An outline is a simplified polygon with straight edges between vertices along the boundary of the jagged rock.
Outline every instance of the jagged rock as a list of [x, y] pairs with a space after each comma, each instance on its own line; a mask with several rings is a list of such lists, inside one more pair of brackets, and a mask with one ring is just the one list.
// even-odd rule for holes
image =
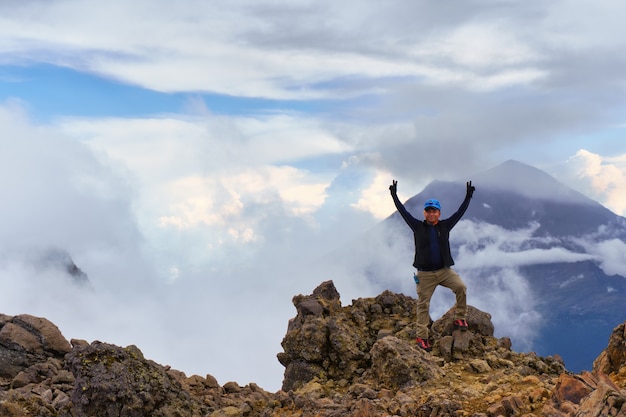
[[166, 369], [151, 361], [145, 360], [140, 350], [134, 346], [123, 348], [97, 341], [88, 346], [77, 346], [66, 357], [67, 367], [76, 378], [71, 398], [76, 416], [89, 416], [116, 417], [121, 415], [130, 417], [153, 416], [172, 416], [184, 410], [187, 415], [200, 416], [206, 413], [202, 404], [190, 396], [188, 392], [181, 389], [181, 385], [167, 373]]
[[371, 376], [379, 387], [391, 389], [400, 389], [426, 381], [430, 379], [436, 378], [442, 375], [442, 371], [432, 358], [432, 356], [421, 350], [416, 348], [406, 340], [402, 340], [396, 337], [390, 336], [380, 340], [375, 343], [370, 351], [372, 359], [372, 364], [370, 372]]
[[[311, 296], [295, 296], [293, 302], [299, 314], [291, 322], [282, 344], [285, 352], [278, 355], [278, 359], [286, 368], [283, 389], [287, 391], [294, 389], [316, 377], [327, 379], [352, 379], [368, 362], [367, 352], [373, 341], [372, 335], [366, 334], [366, 328], [355, 326], [347, 311], [341, 308], [339, 294], [330, 280], [318, 286]], [[316, 314], [311, 313], [313, 305], [320, 305], [321, 311], [315, 307]]]
[[600, 371], [594, 371], [575, 375], [561, 374], [553, 393], [551, 403], [546, 405], [543, 410], [546, 415], [557, 416], [577, 415], [584, 416], [626, 416], [626, 391], [621, 389], [604, 373]]
[[48, 357], [62, 358], [71, 348], [70, 344], [63, 336], [58, 328], [52, 323], [46, 319], [24, 314], [16, 316], [9, 316], [2, 314], [0, 318], [0, 377], [12, 379], [24, 370], [37, 363], [46, 361]]
[[593, 364], [593, 369], [598, 370], [606, 374], [617, 373], [622, 367], [626, 365], [626, 321], [616, 327], [613, 331], [609, 339], [608, 346], [596, 359]]
[[486, 413], [488, 417], [511, 416], [516, 416], [520, 414], [520, 410], [524, 409], [524, 404], [522, 400], [519, 396], [510, 396], [502, 399], [502, 400], [488, 408]]
[[626, 391], [621, 390], [604, 374], [600, 373], [597, 381], [595, 390], [581, 401], [577, 414], [581, 416], [626, 416]]
[[39, 354], [49, 356], [61, 356], [70, 351], [71, 347], [69, 343], [62, 335], [58, 328], [48, 320], [25, 314], [12, 317], [4, 316], [0, 323], [0, 344], [6, 348], [25, 351], [29, 353]]
[[32, 262], [37, 269], [44, 270], [55, 270], [64, 272], [71, 276], [74, 282], [80, 285], [89, 286], [90, 282], [87, 274], [76, 265], [70, 255], [66, 250], [55, 248], [49, 248], [40, 252], [36, 252], [32, 254], [33, 257]]
[[[479, 310], [472, 306], [468, 306], [467, 313], [467, 319], [469, 330], [479, 335], [491, 337], [494, 335], [494, 326], [491, 320], [491, 314]], [[435, 333], [436, 337], [442, 337], [447, 335], [451, 335], [455, 332], [454, 319], [454, 307], [447, 312], [438, 320], [433, 323], [431, 330]]]
[[623, 340], [623, 328], [616, 329], [605, 352], [597, 359], [596, 364], [612, 364], [610, 376], [600, 370], [574, 375], [567, 372], [559, 356], [545, 357], [512, 351], [509, 338], [494, 339], [490, 315], [470, 306], [469, 331], [459, 331], [451, 327], [453, 309], [432, 324], [434, 348], [431, 353], [421, 350], [415, 345], [414, 325], [416, 299], [387, 291], [374, 298], [360, 298], [343, 307], [333, 281], [325, 281], [309, 295], [299, 295], [292, 298], [298, 314], [290, 322], [278, 358], [285, 367], [283, 390], [271, 394], [253, 383], [243, 386], [232, 380], [221, 387], [212, 375], [187, 377], [183, 372], [149, 361], [134, 345], [124, 348], [104, 343], [72, 339], [69, 353], [67, 343], [55, 326], [43, 319], [28, 316], [17, 318], [0, 314], [0, 332], [5, 328], [0, 346], [0, 416], [81, 417], [85, 416], [230, 417], [260, 416], [305, 417], [459, 416], [472, 417], [509, 416], [626, 416], [626, 393], [621, 385], [626, 378], [626, 364], [614, 360]]

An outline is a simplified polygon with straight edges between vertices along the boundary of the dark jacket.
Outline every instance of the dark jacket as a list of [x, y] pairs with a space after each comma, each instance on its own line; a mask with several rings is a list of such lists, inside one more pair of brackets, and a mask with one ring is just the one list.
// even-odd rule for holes
[[[430, 260], [430, 246], [429, 227], [432, 227], [424, 220], [418, 220], [411, 215], [405, 208], [399, 200], [396, 193], [392, 192], [392, 197], [395, 205], [398, 211], [412, 230], [414, 235], [415, 249], [415, 254], [413, 266], [419, 270], [432, 270], [432, 266]], [[467, 193], [465, 198], [459, 208], [452, 216], [447, 219], [441, 220], [434, 226], [438, 237], [440, 250], [444, 267], [451, 267], [454, 263], [451, 254], [449, 242], [449, 235], [450, 231], [459, 221], [467, 209], [473, 193]]]

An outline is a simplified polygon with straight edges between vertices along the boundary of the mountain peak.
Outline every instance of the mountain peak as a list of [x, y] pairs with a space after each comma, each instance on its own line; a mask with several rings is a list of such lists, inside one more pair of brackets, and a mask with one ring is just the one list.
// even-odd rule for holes
[[507, 160], [507, 161], [495, 167], [477, 174], [472, 179], [478, 187], [508, 191], [531, 198], [545, 200], [555, 200], [563, 202], [582, 204], [597, 204], [592, 200], [580, 193], [566, 186], [545, 172], [539, 169], [515, 160]]

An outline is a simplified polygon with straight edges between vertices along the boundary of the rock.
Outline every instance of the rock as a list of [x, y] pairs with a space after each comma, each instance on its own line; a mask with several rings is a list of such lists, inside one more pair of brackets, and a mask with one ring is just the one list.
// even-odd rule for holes
[[512, 396], [501, 399], [502, 400], [488, 408], [486, 413], [488, 417], [496, 417], [503, 416], [507, 417], [520, 415], [520, 411], [524, 406], [524, 404], [520, 397], [516, 396]]
[[227, 406], [210, 414], [210, 417], [240, 417], [243, 415], [242, 414], [239, 408], [231, 406]]
[[26, 314], [15, 316], [12, 322], [27, 330], [38, 339], [44, 351], [52, 356], [61, 356], [67, 353], [71, 350], [71, 346], [61, 333], [58, 327], [45, 318], [41, 318]]
[[613, 331], [609, 339], [608, 346], [596, 359], [593, 364], [593, 369], [598, 370], [606, 374], [617, 373], [620, 369], [626, 365], [626, 321], [616, 327]]
[[553, 398], [556, 403], [562, 403], [569, 402], [575, 404], [579, 404], [584, 397], [590, 394], [593, 389], [579, 377], [563, 374], [562, 373], [553, 392]]
[[584, 372], [579, 375], [561, 375], [553, 392], [551, 403], [544, 407], [544, 413], [550, 413], [550, 415], [570, 415], [574, 414], [582, 416], [590, 415], [599, 416], [626, 416], [626, 407], [623, 407], [626, 402], [626, 391], [619, 388], [607, 375], [600, 371]]
[[13, 317], [10, 319], [5, 315], [0, 332], [0, 345], [15, 350], [22, 350], [30, 353], [51, 356], [62, 356], [70, 351], [71, 347], [69, 343], [62, 335], [58, 328], [52, 323], [46, 319], [24, 314]]
[[580, 401], [580, 406], [577, 411], [577, 415], [584, 416], [626, 416], [626, 392], [621, 391], [604, 373], [599, 375], [594, 391]]
[[[317, 288], [311, 296], [298, 296], [293, 298], [298, 314], [292, 321], [287, 334], [281, 343], [285, 351], [277, 356], [279, 360], [286, 368], [282, 389], [288, 391], [294, 389], [316, 377], [338, 380], [343, 378], [352, 379], [365, 364], [366, 353], [374, 340], [374, 336], [364, 333], [364, 329], [354, 326], [354, 322], [350, 319], [348, 310], [342, 309], [338, 293], [331, 282], [325, 282]], [[323, 306], [324, 314], [311, 314], [310, 307], [313, 300]], [[332, 311], [333, 317], [328, 316]]]
[[[494, 333], [494, 327], [491, 321], [491, 315], [477, 309], [472, 306], [468, 306], [467, 315], [467, 319], [469, 330], [479, 335], [492, 337]], [[456, 329], [454, 325], [454, 306], [440, 318], [433, 323], [431, 330], [439, 337], [452, 334]]]
[[436, 345], [441, 355], [445, 361], [449, 362], [453, 359], [454, 337], [450, 336], [445, 336], [438, 340]]
[[332, 281], [325, 281], [316, 288], [314, 290], [312, 295], [315, 297], [320, 298], [327, 300], [334, 301], [340, 301], [340, 294], [336, 289]]
[[468, 368], [471, 372], [482, 373], [487, 373], [491, 371], [492, 370], [487, 361], [480, 359], [472, 359], [469, 363], [469, 368]]
[[305, 299], [297, 304], [296, 307], [298, 310], [298, 314], [305, 316], [307, 315], [320, 316], [323, 314], [324, 310], [323, 306], [316, 300], [309, 299]]
[[512, 346], [512, 342], [510, 338], [506, 337], [501, 337], [503, 338], [498, 339], [498, 347], [508, 350], [511, 350]]
[[71, 397], [75, 413], [79, 416], [96, 416], [107, 417], [120, 416], [137, 417], [149, 415], [159, 416], [174, 415], [176, 409], [189, 410], [190, 415], [202, 415], [203, 409], [202, 404], [183, 391], [179, 383], [167, 373], [165, 369], [150, 361], [145, 360], [140, 350], [134, 346], [123, 348], [97, 341], [88, 346], [77, 346], [66, 357], [68, 369], [75, 377], [75, 382]]
[[231, 382], [227, 382], [223, 387], [226, 393], [237, 393], [241, 392], [241, 387], [236, 382], [232, 381]]
[[[18, 374], [36, 363], [44, 362], [50, 357], [62, 358], [64, 354], [70, 351], [71, 347], [69, 343], [54, 324], [44, 318], [24, 314], [17, 316], [0, 315], [0, 377], [11, 379], [15, 378]], [[22, 375], [17, 383], [24, 380]]]
[[43, 345], [37, 336], [17, 324], [11, 322], [4, 325], [0, 331], [0, 344], [15, 350], [22, 350], [26, 352], [44, 355], [44, 350]]
[[71, 350], [54, 324], [32, 316], [0, 316], [0, 416], [82, 417], [89, 416], [219, 417], [278, 416], [286, 417], [401, 416], [453, 416], [476, 417], [499, 416], [570, 416], [599, 415], [626, 416], [626, 367], [620, 357], [624, 327], [615, 329], [607, 348], [596, 362], [598, 369], [576, 375], [567, 372], [559, 355], [545, 357], [513, 351], [509, 338], [494, 339], [490, 315], [469, 306], [469, 331], [458, 331], [452, 325], [453, 309], [431, 325], [434, 349], [429, 354], [415, 345], [415, 298], [386, 291], [374, 298], [360, 298], [343, 307], [333, 281], [325, 281], [309, 295], [294, 296], [296, 316], [290, 320], [278, 358], [285, 367], [283, 390], [271, 394], [252, 382], [244, 387], [233, 380], [221, 386], [211, 374], [186, 376], [183, 372], [149, 361], [135, 345], [124, 348], [104, 343], [71, 339]]
[[371, 374], [379, 387], [383, 387], [389, 389], [399, 389], [435, 378], [441, 375], [441, 371], [427, 353], [411, 344], [395, 337], [387, 337], [376, 342], [370, 352], [372, 359]]

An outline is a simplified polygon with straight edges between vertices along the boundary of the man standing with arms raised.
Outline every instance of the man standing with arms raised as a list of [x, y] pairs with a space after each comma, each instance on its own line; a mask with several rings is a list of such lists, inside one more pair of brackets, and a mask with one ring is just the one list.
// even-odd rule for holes
[[429, 340], [429, 331], [428, 326], [430, 319], [429, 308], [431, 298], [437, 286], [441, 285], [452, 290], [456, 297], [454, 320], [455, 326], [461, 330], [467, 330], [468, 326], [466, 319], [467, 308], [466, 299], [466, 287], [459, 275], [451, 267], [454, 263], [451, 254], [449, 242], [449, 234], [451, 230], [459, 221], [467, 209], [475, 188], [469, 181], [466, 185], [466, 196], [459, 208], [452, 216], [447, 219], [440, 220], [441, 206], [438, 200], [432, 199], [426, 201], [424, 205], [424, 221], [418, 220], [409, 213], [397, 197], [397, 181], [393, 180], [389, 188], [396, 208], [413, 232], [415, 245], [415, 255], [413, 265], [417, 270], [416, 278], [418, 299], [417, 304], [417, 320], [416, 333], [418, 346], [427, 351], [433, 349]]

